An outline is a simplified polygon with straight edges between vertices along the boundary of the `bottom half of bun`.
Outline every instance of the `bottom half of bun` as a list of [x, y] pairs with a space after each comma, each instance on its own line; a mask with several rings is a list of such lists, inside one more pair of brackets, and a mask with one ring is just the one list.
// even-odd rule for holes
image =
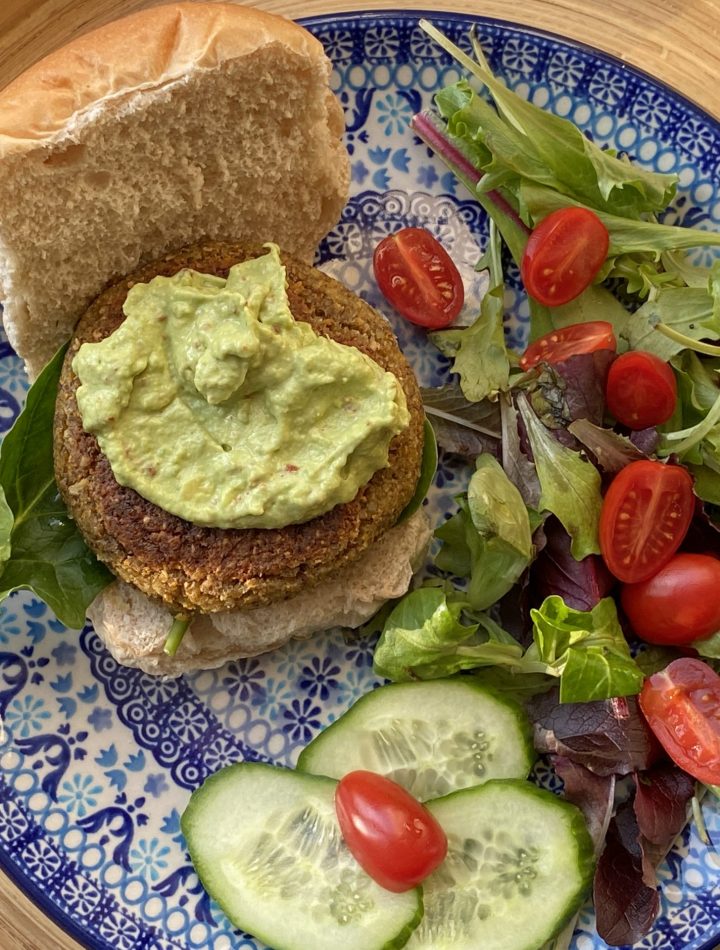
[[234, 611], [195, 615], [175, 656], [168, 656], [163, 648], [173, 620], [172, 612], [159, 601], [152, 600], [134, 586], [118, 580], [103, 590], [88, 610], [88, 615], [100, 637], [117, 662], [155, 675], [178, 676], [191, 671], [216, 668], [231, 660], [274, 650], [291, 640], [308, 638], [315, 633], [336, 628], [354, 629], [370, 619], [385, 602], [401, 596], [408, 590], [414, 572], [423, 564], [432, 533], [427, 517], [421, 508], [411, 517], [393, 527], [367, 548], [361, 556], [315, 586], [274, 604]]

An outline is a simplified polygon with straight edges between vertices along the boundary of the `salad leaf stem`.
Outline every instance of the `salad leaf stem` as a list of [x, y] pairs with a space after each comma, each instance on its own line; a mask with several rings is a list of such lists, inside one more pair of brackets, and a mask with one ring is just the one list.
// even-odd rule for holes
[[719, 395], [703, 420], [694, 426], [685, 429], [667, 433], [663, 437], [663, 442], [657, 454], [664, 456], [674, 453], [681, 456], [703, 440], [715, 427], [720, 421], [720, 395]]
[[190, 624], [192, 616], [180, 614], [174, 617], [173, 622], [163, 648], [166, 655], [171, 657], [175, 656], [179, 647]]
[[685, 348], [708, 355], [715, 356], [720, 356], [720, 346], [696, 340], [661, 322], [655, 325], [655, 329], [669, 339], [680, 344]]

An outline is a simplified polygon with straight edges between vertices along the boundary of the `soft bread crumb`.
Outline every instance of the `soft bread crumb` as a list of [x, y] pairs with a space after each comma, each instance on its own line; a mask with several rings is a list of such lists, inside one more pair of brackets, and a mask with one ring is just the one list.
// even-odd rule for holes
[[413, 574], [422, 564], [432, 533], [427, 517], [422, 508], [409, 519], [393, 528], [367, 550], [358, 561], [340, 570], [333, 578], [277, 604], [244, 611], [201, 615], [193, 620], [175, 657], [168, 657], [162, 650], [172, 622], [172, 613], [130, 585], [117, 581], [102, 591], [87, 612], [98, 634], [117, 662], [156, 675], [178, 676], [193, 670], [217, 668], [230, 660], [274, 650], [292, 639], [306, 639], [314, 633], [335, 628], [355, 628], [371, 618], [385, 602], [403, 595], [409, 587]]
[[[28, 71], [0, 94], [0, 291], [8, 337], [34, 377], [69, 335], [81, 313], [109, 281], [170, 250], [200, 239], [240, 236], [247, 242], [274, 241], [291, 254], [309, 262], [320, 238], [334, 225], [348, 196], [348, 156], [341, 142], [343, 110], [328, 88], [330, 65], [320, 45], [304, 28], [278, 17], [230, 4], [183, 3], [146, 11], [88, 34]], [[145, 45], [139, 55], [131, 39], [136, 33]]]

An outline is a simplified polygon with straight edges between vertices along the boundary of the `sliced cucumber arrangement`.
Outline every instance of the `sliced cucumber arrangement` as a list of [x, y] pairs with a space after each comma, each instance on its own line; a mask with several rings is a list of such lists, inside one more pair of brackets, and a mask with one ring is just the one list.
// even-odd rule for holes
[[594, 866], [593, 845], [580, 811], [560, 798], [525, 781], [495, 780], [477, 787], [460, 791], [426, 804], [448, 835], [448, 858], [423, 884], [425, 910], [423, 919], [408, 941], [409, 950], [536, 950], [558, 933], [577, 910], [591, 887]]
[[385, 685], [363, 696], [348, 711], [310, 743], [300, 755], [297, 766], [300, 770], [339, 779], [351, 770], [364, 769], [380, 773], [403, 786], [422, 802], [496, 778], [527, 778], [534, 761], [530, 722], [519, 705], [466, 678]]
[[333, 803], [336, 781], [257, 763], [242, 763], [227, 767], [209, 778], [193, 795], [181, 821], [193, 865], [204, 887], [234, 924], [259, 938], [276, 950], [393, 950], [403, 947], [422, 916], [422, 896], [419, 888], [398, 895], [382, 888], [366, 875], [348, 850], [340, 834]]

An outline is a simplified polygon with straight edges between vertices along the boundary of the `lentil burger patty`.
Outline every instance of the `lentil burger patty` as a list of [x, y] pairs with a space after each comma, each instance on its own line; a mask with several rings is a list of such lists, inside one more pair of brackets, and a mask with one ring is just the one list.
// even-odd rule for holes
[[405, 392], [411, 419], [409, 426], [391, 441], [388, 466], [378, 471], [353, 500], [307, 522], [278, 529], [221, 529], [194, 525], [154, 505], [129, 488], [119, 485], [94, 436], [84, 431], [75, 396], [78, 381], [70, 365], [82, 342], [97, 342], [112, 333], [124, 320], [122, 306], [131, 285], [188, 268], [225, 277], [234, 263], [266, 253], [263, 247], [229, 243], [205, 243], [185, 248], [139, 269], [102, 292], [81, 318], [66, 355], [59, 386], [54, 425], [54, 457], [57, 482], [64, 501], [91, 549], [114, 573], [152, 597], [160, 599], [177, 611], [224, 611], [270, 603], [285, 598], [324, 579], [359, 556], [395, 522], [413, 494], [418, 479], [423, 443], [423, 410], [417, 382], [383, 316], [335, 280], [282, 254], [287, 273], [289, 302], [295, 319], [308, 323], [319, 334], [356, 347], [397, 378]]

